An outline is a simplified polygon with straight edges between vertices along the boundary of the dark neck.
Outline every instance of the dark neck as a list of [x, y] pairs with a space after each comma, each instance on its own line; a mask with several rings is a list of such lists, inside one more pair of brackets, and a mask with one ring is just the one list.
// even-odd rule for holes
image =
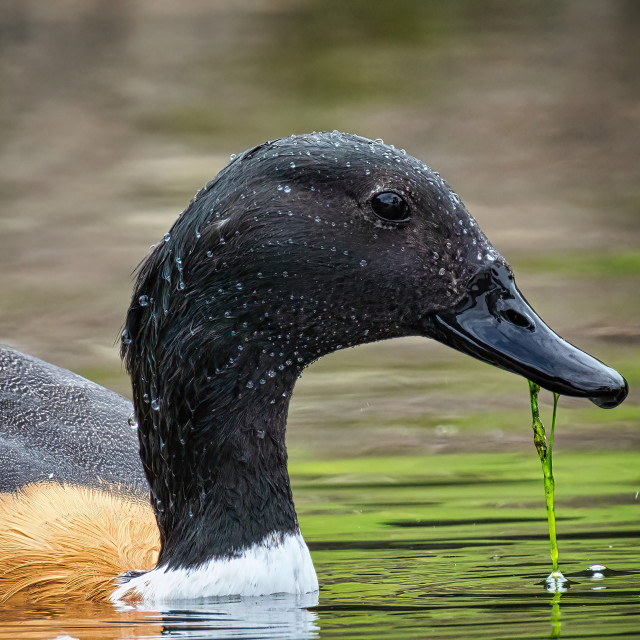
[[[149, 377], [156, 377], [155, 388], [148, 397], [149, 402], [136, 402], [142, 458], [151, 489], [151, 499], [161, 535], [161, 550], [158, 565], [172, 568], [195, 566], [211, 558], [233, 555], [275, 533], [280, 535], [297, 532], [298, 526], [289, 481], [285, 440], [286, 421], [289, 399], [300, 368], [292, 367], [287, 371], [272, 370], [268, 363], [255, 366], [270, 355], [249, 346], [231, 365], [226, 354], [217, 353], [227, 364], [221, 368], [203, 356], [206, 350], [189, 354], [161, 376], [152, 373]], [[142, 387], [137, 392], [133, 391], [138, 398], [144, 395]]]
[[[376, 331], [373, 318], [361, 323], [349, 305], [332, 305], [326, 301], [338, 294], [331, 269], [304, 286], [305, 294], [292, 295], [294, 275], [276, 278], [269, 264], [278, 264], [280, 246], [268, 244], [252, 257], [252, 269], [247, 272], [245, 254], [221, 251], [217, 261], [199, 254], [175, 267], [180, 238], [171, 234], [171, 242], [159, 245], [141, 270], [123, 334], [123, 356], [133, 384], [134, 403], [139, 425], [140, 453], [149, 484], [161, 538], [160, 566], [195, 566], [210, 558], [237, 553], [270, 535], [297, 532], [298, 526], [288, 478], [285, 430], [289, 399], [298, 376], [305, 365], [338, 348], [394, 335], [383, 315]], [[230, 224], [221, 227], [232, 232]]]

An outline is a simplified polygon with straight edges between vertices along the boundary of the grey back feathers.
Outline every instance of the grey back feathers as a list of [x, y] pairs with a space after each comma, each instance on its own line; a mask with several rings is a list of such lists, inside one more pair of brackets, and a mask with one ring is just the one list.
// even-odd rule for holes
[[0, 491], [10, 491], [29, 483], [48, 480], [97, 487], [116, 484], [128, 489], [147, 491], [148, 486], [142, 469], [136, 430], [128, 424], [134, 408], [129, 400], [73, 373], [5, 346], [0, 346]]

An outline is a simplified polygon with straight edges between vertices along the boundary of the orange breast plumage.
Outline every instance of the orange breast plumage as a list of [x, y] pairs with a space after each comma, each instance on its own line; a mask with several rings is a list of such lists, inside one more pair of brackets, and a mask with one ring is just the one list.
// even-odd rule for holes
[[131, 494], [115, 492], [111, 486], [108, 491], [51, 483], [39, 483], [26, 486], [15, 493], [0, 494], [0, 603], [19, 595], [34, 600], [107, 600], [116, 587], [118, 575], [131, 570], [149, 570], [155, 566], [160, 545], [158, 531], [152, 510], [143, 499]]

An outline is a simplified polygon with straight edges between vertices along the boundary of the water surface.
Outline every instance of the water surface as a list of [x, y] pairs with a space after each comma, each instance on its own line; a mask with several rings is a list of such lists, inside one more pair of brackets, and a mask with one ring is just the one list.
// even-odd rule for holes
[[[640, 528], [639, 523], [640, 459], [618, 452], [556, 452], [555, 465], [560, 565], [570, 584], [564, 593], [549, 593], [545, 581], [551, 567], [542, 482], [533, 444], [529, 452], [498, 454], [456, 454], [427, 457], [360, 458], [294, 464], [292, 468], [295, 494], [302, 528], [311, 550], [321, 586], [320, 594], [298, 598], [287, 596], [178, 604], [161, 611], [89, 605], [73, 606], [19, 605], [0, 612], [0, 638], [156, 638], [388, 638], [637, 638], [640, 630]], [[606, 569], [589, 569], [602, 564]]]

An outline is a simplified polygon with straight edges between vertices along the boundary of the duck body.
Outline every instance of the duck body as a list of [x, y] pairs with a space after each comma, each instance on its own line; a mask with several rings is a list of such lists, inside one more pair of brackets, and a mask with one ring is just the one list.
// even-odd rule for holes
[[161, 541], [155, 569], [123, 574], [111, 597], [115, 600], [151, 602], [225, 595], [255, 595], [280, 592], [305, 593], [319, 588], [309, 553], [301, 536], [289, 482], [285, 436], [288, 405], [295, 382], [308, 364], [337, 349], [389, 338], [416, 335], [435, 338], [473, 356], [528, 377], [551, 390], [590, 398], [602, 406], [615, 406], [626, 396], [626, 382], [619, 374], [556, 336], [537, 316], [517, 290], [508, 264], [494, 249], [452, 189], [423, 162], [380, 142], [337, 132], [299, 135], [265, 143], [238, 156], [201, 190], [141, 266], [122, 336], [122, 355], [131, 377], [140, 456]]
[[30, 483], [53, 481], [97, 488], [101, 486], [116, 484], [137, 491], [147, 491], [147, 486], [138, 452], [137, 434], [128, 423], [134, 411], [131, 401], [107, 389], [71, 372], [0, 344], [0, 492], [8, 492]]

